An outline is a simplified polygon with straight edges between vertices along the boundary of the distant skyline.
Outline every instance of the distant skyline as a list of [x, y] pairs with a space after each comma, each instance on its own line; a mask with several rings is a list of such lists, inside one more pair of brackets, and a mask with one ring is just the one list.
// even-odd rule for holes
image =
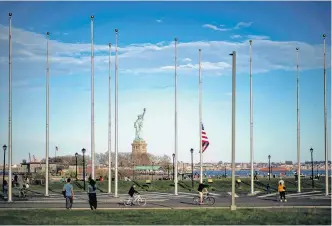
[[50, 157], [54, 156], [56, 146], [60, 147], [56, 155], [73, 155], [84, 147], [90, 156], [90, 69], [90, 16], [95, 15], [95, 149], [98, 154], [107, 150], [108, 112], [108, 42], [112, 42], [112, 134], [114, 139], [114, 56], [115, 28], [119, 28], [119, 152], [131, 152], [131, 144], [135, 136], [134, 122], [143, 109], [147, 108], [142, 135], [147, 143], [148, 152], [155, 155], [172, 155], [174, 149], [174, 37], [178, 37], [178, 161], [190, 162], [190, 148], [194, 148], [194, 161], [199, 162], [198, 81], [198, 49], [202, 48], [203, 104], [203, 121], [210, 145], [203, 155], [203, 162], [223, 161], [230, 162], [231, 158], [231, 52], [237, 50], [236, 162], [250, 162], [249, 131], [249, 40], [253, 39], [254, 157], [254, 162], [266, 162], [269, 154], [275, 162], [289, 160], [296, 162], [297, 156], [296, 139], [296, 47], [299, 47], [301, 136], [301, 162], [310, 161], [310, 148], [314, 148], [314, 160], [324, 160], [323, 97], [323, 43], [322, 34], [326, 33], [327, 65], [327, 97], [329, 154], [331, 133], [331, 2], [30, 2], [0, 2], [0, 130], [0, 143], [8, 145], [8, 12], [12, 12], [13, 44], [13, 163], [18, 163], [23, 159], [28, 159], [29, 153], [39, 159], [45, 158], [46, 66], [46, 32], [50, 32]]

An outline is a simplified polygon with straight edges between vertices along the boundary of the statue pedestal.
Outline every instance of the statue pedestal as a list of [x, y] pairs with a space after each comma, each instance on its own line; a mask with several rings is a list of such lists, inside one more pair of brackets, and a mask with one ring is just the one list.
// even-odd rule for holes
[[134, 140], [132, 144], [132, 157], [133, 163], [134, 161], [136, 165], [146, 165], [150, 163], [150, 161], [147, 154], [147, 143], [143, 140]]
[[147, 153], [147, 145], [145, 141], [143, 140], [134, 140], [132, 144], [132, 154], [142, 154]]

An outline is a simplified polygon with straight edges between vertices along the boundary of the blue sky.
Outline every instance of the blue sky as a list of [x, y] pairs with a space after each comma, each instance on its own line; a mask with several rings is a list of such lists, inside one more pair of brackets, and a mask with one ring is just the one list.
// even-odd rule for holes
[[[266, 161], [270, 153], [273, 161], [296, 160], [296, 47], [299, 47], [301, 124], [301, 161], [309, 160], [311, 146], [315, 150], [314, 159], [324, 160], [323, 115], [323, 33], [327, 33], [327, 60], [328, 122], [330, 126], [331, 72], [330, 68], [331, 6], [328, 2], [123, 2], [0, 2], [0, 103], [2, 107], [0, 114], [0, 142], [8, 143], [8, 12], [13, 12], [13, 161], [17, 163], [30, 154], [40, 159], [45, 156], [45, 120], [46, 32], [50, 31], [50, 73], [51, 77], [50, 100], [50, 156], [54, 156], [55, 146], [59, 146], [59, 154], [73, 154], [84, 147], [90, 152], [90, 15], [95, 15], [95, 110], [96, 152], [107, 151], [108, 99], [108, 43], [112, 42], [112, 78], [114, 82], [114, 56], [115, 28], [119, 28], [119, 152], [130, 152], [135, 133], [133, 123], [145, 106], [147, 110], [142, 136], [148, 142], [148, 152], [158, 155], [171, 155], [174, 151], [174, 37], [178, 37], [178, 79], [179, 161], [190, 161], [190, 147], [195, 149], [195, 161], [199, 161], [198, 86], [198, 49], [202, 48], [203, 104], [203, 121], [211, 145], [204, 154], [204, 162], [231, 161], [231, 58], [228, 54], [233, 50], [237, 51], [237, 73], [236, 162], [249, 162], [249, 39], [253, 40], [254, 148], [255, 161]], [[114, 107], [114, 83], [112, 89], [112, 107]]]

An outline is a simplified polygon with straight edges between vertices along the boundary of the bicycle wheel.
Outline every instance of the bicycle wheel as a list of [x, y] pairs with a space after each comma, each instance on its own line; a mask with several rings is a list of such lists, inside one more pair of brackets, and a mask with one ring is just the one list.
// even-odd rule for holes
[[137, 204], [140, 206], [145, 206], [146, 204], [146, 199], [144, 198], [140, 198], [137, 200]]
[[215, 202], [215, 198], [213, 197], [209, 197], [211, 196], [208, 197], [205, 199], [207, 204], [209, 205], [213, 205]]
[[194, 197], [193, 199], [193, 203], [197, 205], [198, 205], [200, 201], [200, 197]]
[[123, 202], [125, 206], [130, 206], [131, 204], [131, 200], [129, 199], [125, 200], [123, 201], [125, 202]]

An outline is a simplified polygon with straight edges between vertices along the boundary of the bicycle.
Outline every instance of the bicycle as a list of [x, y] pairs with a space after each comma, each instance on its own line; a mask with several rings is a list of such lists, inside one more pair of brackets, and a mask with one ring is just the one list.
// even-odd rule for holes
[[71, 209], [72, 207], [72, 198], [67, 196], [66, 199], [66, 209]]
[[[215, 198], [209, 195], [209, 193], [207, 193], [207, 194], [203, 196], [203, 203], [209, 205], [214, 205], [215, 201]], [[201, 197], [197, 196], [193, 198], [193, 203], [197, 205], [200, 203], [200, 198]]]
[[126, 200], [124, 200], [124, 205], [127, 206], [131, 206], [137, 204], [140, 206], [145, 206], [146, 204], [146, 199], [141, 197], [139, 193], [138, 195], [137, 195], [132, 198], [130, 197]]

